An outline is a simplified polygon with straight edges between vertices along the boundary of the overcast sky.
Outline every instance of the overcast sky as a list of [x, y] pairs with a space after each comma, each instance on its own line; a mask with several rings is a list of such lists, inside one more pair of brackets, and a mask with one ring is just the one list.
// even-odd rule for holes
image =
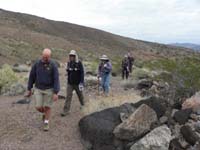
[[190, 42], [200, 44], [200, 0], [0, 0], [0, 7], [4, 9], [36, 15], [50, 19], [64, 21], [78, 24], [92, 27], [108, 31], [117, 34], [138, 39], [139, 39], [164, 43], [185, 42]]

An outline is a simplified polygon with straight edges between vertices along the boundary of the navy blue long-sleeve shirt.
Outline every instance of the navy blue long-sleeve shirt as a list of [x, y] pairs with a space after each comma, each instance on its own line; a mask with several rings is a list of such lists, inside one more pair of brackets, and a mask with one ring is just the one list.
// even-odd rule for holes
[[28, 86], [28, 90], [30, 90], [32, 89], [34, 84], [35, 84], [35, 87], [42, 90], [51, 89], [51, 87], [56, 95], [59, 91], [60, 90], [59, 75], [58, 69], [55, 63], [52, 61], [51, 60], [47, 63], [45, 63], [41, 60], [38, 60], [33, 66], [30, 73], [29, 77]]

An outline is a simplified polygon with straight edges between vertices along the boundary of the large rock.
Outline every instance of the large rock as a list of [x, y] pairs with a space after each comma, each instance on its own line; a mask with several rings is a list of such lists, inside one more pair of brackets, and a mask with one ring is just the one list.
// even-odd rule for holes
[[150, 89], [152, 87], [153, 83], [153, 81], [148, 79], [141, 79], [143, 80], [139, 80], [136, 86], [136, 88], [140, 90], [143, 89]]
[[90, 76], [86, 76], [85, 79], [85, 86], [88, 86], [86, 87], [90, 86], [94, 87], [95, 85], [97, 88], [98, 84], [98, 78], [95, 76], [94, 76], [88, 75]]
[[200, 92], [197, 92], [195, 95], [188, 99], [182, 104], [182, 108], [185, 109], [190, 109], [190, 108], [197, 112], [200, 112]]
[[20, 72], [18, 73], [23, 72], [29, 72], [30, 71], [30, 67], [26, 65], [14, 65], [13, 68], [12, 68], [14, 72]]
[[185, 124], [188, 120], [192, 112], [192, 109], [183, 109], [185, 110], [176, 111], [173, 117], [175, 120], [176, 121], [180, 124]]
[[194, 145], [195, 145], [197, 141], [200, 141], [200, 140], [199, 136], [194, 132], [196, 131], [193, 131], [191, 127], [187, 125], [186, 125], [182, 127], [181, 127], [180, 131], [184, 138], [189, 144]]
[[149, 107], [148, 105], [144, 104], [143, 104], [126, 120], [119, 125], [114, 129], [114, 133], [115, 135], [118, 139], [130, 141], [135, 140], [143, 135], [149, 131], [150, 131], [150, 128], [153, 123], [157, 122], [157, 116], [154, 110]]
[[155, 97], [149, 97], [147, 98], [142, 100], [138, 102], [133, 104], [134, 107], [137, 108], [143, 104], [145, 104], [152, 108], [156, 113], [158, 118], [162, 117], [165, 113], [166, 111], [167, 106], [166, 101], [167, 100]]
[[159, 127], [155, 129], [148, 134], [136, 143], [129, 149], [131, 150], [168, 150], [170, 142], [172, 138], [170, 129], [165, 125], [160, 127]]
[[115, 142], [115, 138], [113, 132], [113, 131], [117, 125], [118, 125], [121, 123], [120, 114], [123, 113], [128, 114], [132, 114], [135, 109], [134, 108], [131, 104], [125, 104], [119, 107], [111, 108], [98, 112], [86, 116], [80, 120], [79, 125], [80, 130], [83, 140], [88, 142], [91, 143], [86, 145], [91, 145], [91, 147], [87, 147], [88, 149], [91, 148], [94, 150], [98, 150], [102, 149], [103, 146], [104, 148], [104, 150], [108, 150], [115, 145], [114, 140]]

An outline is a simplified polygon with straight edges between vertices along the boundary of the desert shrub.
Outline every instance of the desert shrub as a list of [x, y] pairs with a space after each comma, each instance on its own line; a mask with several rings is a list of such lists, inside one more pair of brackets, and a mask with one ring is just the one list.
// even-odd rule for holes
[[181, 58], [169, 59], [160, 59], [151, 61], [145, 64], [145, 67], [150, 69], [153, 70], [161, 70], [169, 72], [170, 73], [159, 74], [161, 75], [155, 76], [155, 78], [154, 79], [158, 81], [165, 81], [169, 83], [170, 87], [173, 92], [173, 96], [172, 98], [176, 101], [185, 98], [189, 97], [196, 92], [200, 90], [200, 59], [197, 57], [179, 57]]
[[84, 61], [83, 64], [85, 68], [86, 73], [87, 72], [91, 72], [93, 74], [97, 74], [98, 68], [99, 63], [98, 60], [94, 60], [92, 61], [88, 62], [90, 61]]
[[135, 68], [132, 73], [131, 75], [132, 79], [137, 80], [146, 78], [150, 78], [152, 75], [150, 70], [145, 68]]
[[116, 74], [116, 75], [121, 74], [121, 68], [122, 58], [120, 57], [114, 57], [114, 59], [113, 57], [111, 61], [112, 65], [112, 72]]
[[142, 60], [138, 59], [137, 58], [134, 62], [134, 66], [139, 67], [137, 68], [142, 68], [144, 64], [144, 62]]
[[9, 86], [18, 81], [18, 76], [13, 72], [12, 68], [8, 65], [3, 65], [1, 69], [0, 70], [0, 92], [2, 88], [6, 86]]

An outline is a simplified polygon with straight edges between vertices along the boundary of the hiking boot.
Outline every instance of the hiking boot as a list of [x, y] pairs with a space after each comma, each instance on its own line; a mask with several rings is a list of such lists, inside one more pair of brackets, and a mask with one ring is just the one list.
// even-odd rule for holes
[[49, 125], [50, 124], [46, 123], [45, 122], [43, 130], [45, 131], [49, 131]]
[[70, 114], [68, 113], [70, 112], [65, 111], [64, 110], [61, 114], [62, 117], [64, 117]]

